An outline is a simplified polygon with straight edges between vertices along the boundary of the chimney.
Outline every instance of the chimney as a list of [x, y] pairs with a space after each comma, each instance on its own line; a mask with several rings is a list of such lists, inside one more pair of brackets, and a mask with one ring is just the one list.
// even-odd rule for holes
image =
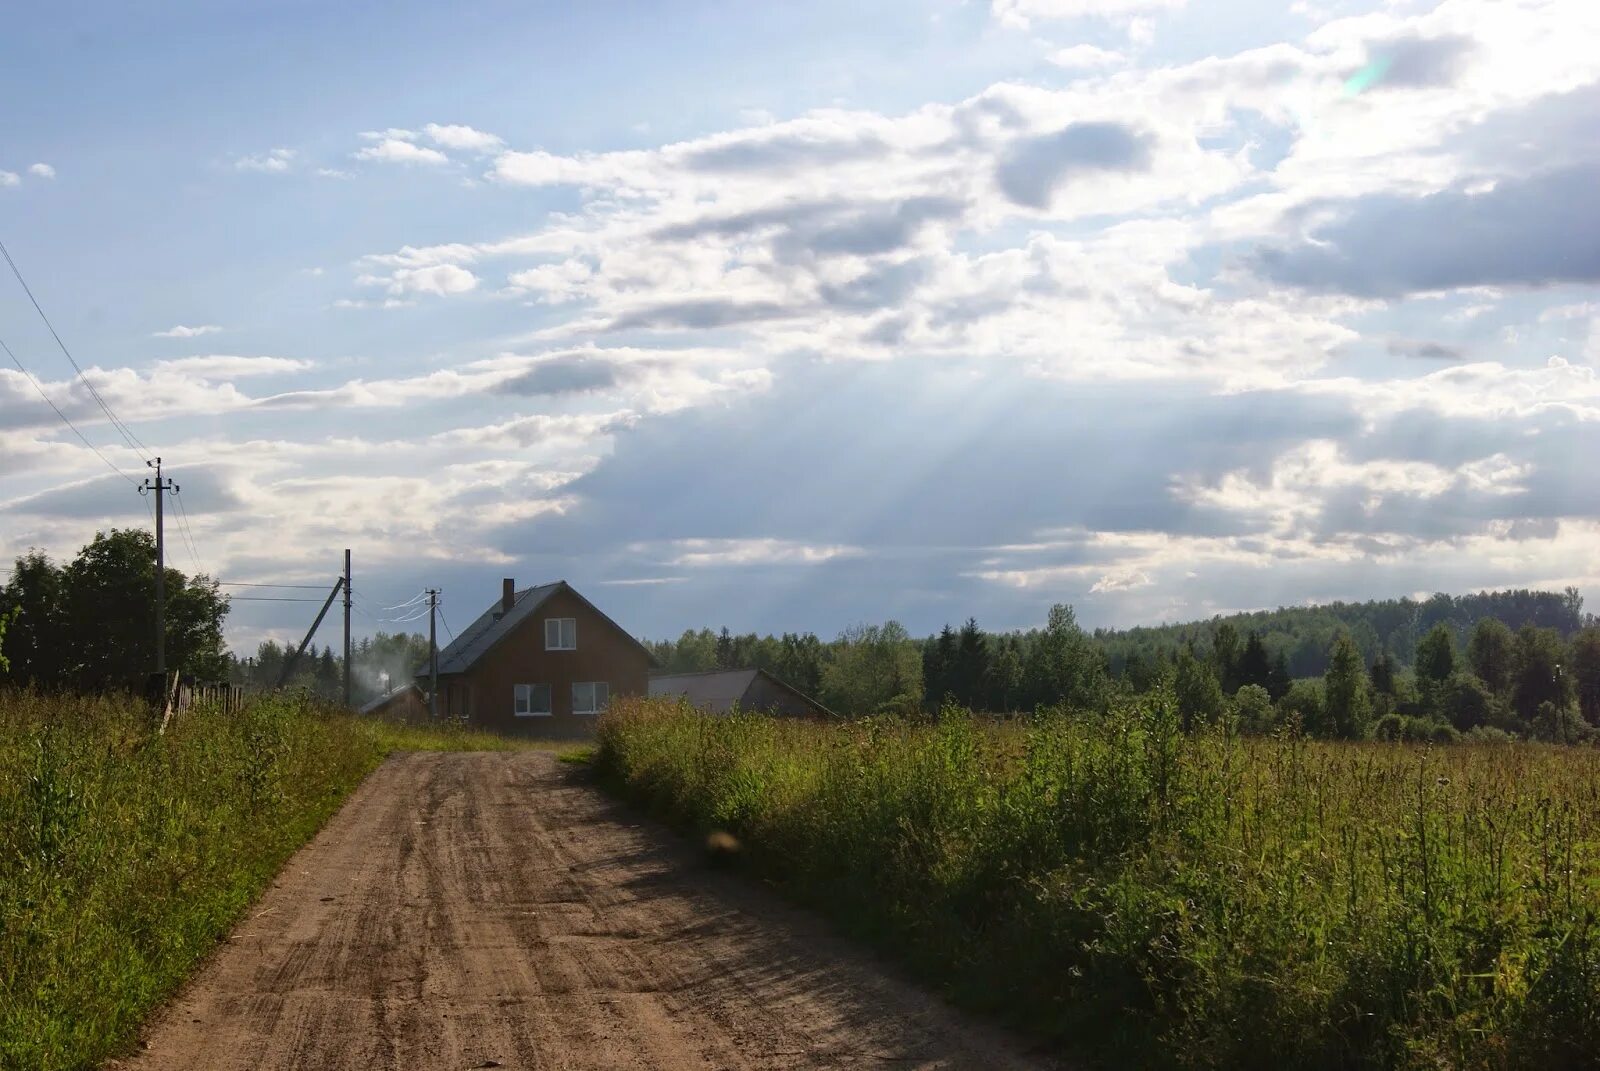
[[503, 586], [501, 612], [502, 616], [510, 612], [515, 602], [515, 578], [503, 578]]

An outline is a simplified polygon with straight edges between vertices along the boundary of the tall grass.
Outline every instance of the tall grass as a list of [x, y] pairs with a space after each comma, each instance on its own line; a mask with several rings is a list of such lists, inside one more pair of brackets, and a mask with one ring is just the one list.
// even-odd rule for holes
[[166, 735], [156, 736], [141, 704], [121, 699], [50, 699], [26, 693], [0, 694], [0, 1068], [24, 1071], [88, 1068], [128, 1043], [138, 1026], [230, 928], [291, 853], [320, 827], [361, 779], [393, 748], [507, 746], [495, 736], [408, 729], [333, 715], [294, 700], [263, 699], [230, 716], [202, 708], [178, 718]]
[[1113, 1065], [1218, 1068], [1345, 1067], [1583, 1067], [1600, 1062], [1600, 774], [1595, 751], [1522, 744], [1437, 748], [1181, 734], [1170, 702], [1155, 698], [1103, 718], [1044, 712], [1027, 724], [995, 725], [949, 710], [934, 726], [880, 721], [828, 726], [751, 716], [709, 717], [662, 702], [620, 702], [602, 721], [597, 763], [605, 778], [636, 801], [681, 824], [735, 833], [746, 863], [863, 937], [884, 945], [955, 997]]

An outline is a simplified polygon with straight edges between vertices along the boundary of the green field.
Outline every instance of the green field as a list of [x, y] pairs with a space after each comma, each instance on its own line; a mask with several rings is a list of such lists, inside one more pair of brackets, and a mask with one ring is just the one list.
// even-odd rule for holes
[[660, 702], [622, 702], [603, 719], [597, 767], [611, 786], [656, 813], [689, 828], [734, 834], [742, 863], [859, 936], [884, 946], [963, 1005], [987, 1010], [1080, 1056], [1112, 1066], [1239, 1067], [1581, 1067], [1600, 1061], [1600, 752], [1536, 744], [1426, 745], [1334, 743], [1179, 732], [1171, 699], [1155, 693], [1101, 718], [1050, 713], [1003, 725], [949, 712], [935, 724], [875, 719], [831, 726], [751, 717], [713, 718]]
[[395, 749], [507, 747], [500, 738], [402, 728], [333, 715], [299, 700], [258, 700], [230, 718], [201, 708], [178, 718], [165, 736], [156, 736], [142, 704], [120, 699], [48, 699], [25, 693], [0, 693], [0, 1067], [9, 1071], [91, 1068], [130, 1043], [140, 1023], [220, 940], [290, 855], [314, 833], [386, 754]]

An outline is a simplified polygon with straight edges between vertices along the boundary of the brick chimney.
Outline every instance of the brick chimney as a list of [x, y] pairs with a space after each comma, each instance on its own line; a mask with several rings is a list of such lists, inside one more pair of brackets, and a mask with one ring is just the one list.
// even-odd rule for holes
[[514, 605], [516, 596], [514, 578], [503, 578], [503, 585], [501, 611], [502, 615], [509, 613]]

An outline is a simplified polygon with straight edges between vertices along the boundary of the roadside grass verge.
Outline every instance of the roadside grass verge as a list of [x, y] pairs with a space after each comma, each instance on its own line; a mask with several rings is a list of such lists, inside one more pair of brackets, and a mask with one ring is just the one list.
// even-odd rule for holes
[[0, 1070], [39, 1071], [92, 1068], [130, 1043], [141, 1023], [222, 939], [294, 851], [309, 840], [367, 774], [394, 750], [478, 750], [536, 746], [479, 733], [404, 727], [338, 715], [293, 698], [264, 698], [229, 716], [203, 707], [183, 714], [162, 737], [154, 735], [142, 703], [122, 698], [49, 698], [27, 693], [0, 693]]
[[596, 767], [605, 784], [680, 827], [732, 833], [741, 863], [832, 918], [848, 932], [886, 948], [949, 996], [1108, 1066], [1211, 1068], [1594, 1068], [1600, 1056], [1600, 763], [1594, 750], [1522, 744], [1455, 746], [1326, 743], [1180, 733], [1172, 703], [1157, 696], [1103, 718], [1046, 711], [1025, 723], [995, 724], [950, 710], [934, 725], [879, 720], [827, 725], [750, 716], [710, 717], [673, 703], [619, 700], [601, 722]]

